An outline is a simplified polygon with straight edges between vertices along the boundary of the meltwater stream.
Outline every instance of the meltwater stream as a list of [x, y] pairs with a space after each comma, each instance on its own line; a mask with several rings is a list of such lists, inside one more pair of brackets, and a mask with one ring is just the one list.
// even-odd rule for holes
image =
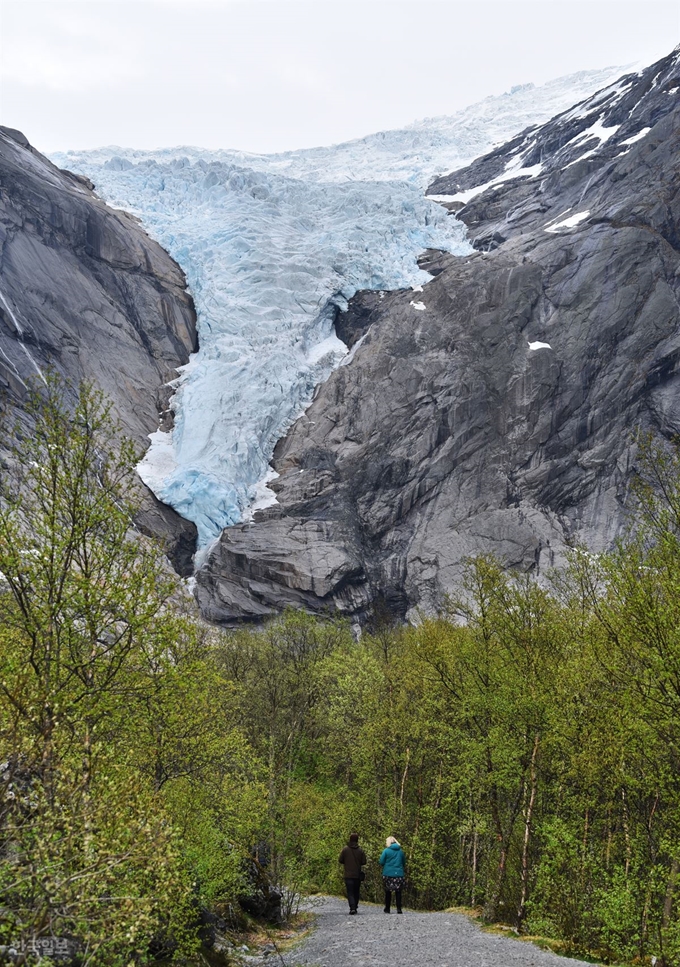
[[605, 85], [622, 72], [619, 68], [578, 74], [540, 87], [524, 86], [445, 118], [433, 119], [338, 146], [268, 156], [184, 148], [150, 152], [112, 148], [52, 155], [57, 164], [87, 175], [107, 202], [133, 212], [184, 269], [197, 309], [200, 348], [176, 380], [173, 433], [156, 432], [138, 472], [159, 498], [197, 524], [200, 555], [226, 526], [247, 518], [253, 508], [275, 498], [265, 487], [274, 445], [309, 402], [315, 385], [324, 380], [348, 351], [333, 333], [333, 314], [360, 288], [387, 289], [423, 285], [430, 277], [418, 268], [415, 258], [426, 247], [464, 254], [470, 250], [462, 224], [424, 196], [423, 188], [434, 175], [457, 168], [531, 124], [539, 124]]

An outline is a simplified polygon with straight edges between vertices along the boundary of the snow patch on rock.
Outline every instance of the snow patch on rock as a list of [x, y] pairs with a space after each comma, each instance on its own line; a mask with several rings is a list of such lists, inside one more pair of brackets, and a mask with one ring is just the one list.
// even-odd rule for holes
[[644, 138], [651, 129], [650, 127], [645, 127], [636, 134], [620, 142], [623, 145], [631, 145]]
[[535, 178], [544, 170], [541, 163], [524, 168], [512, 166], [511, 161], [502, 174], [486, 183], [451, 195], [428, 195], [429, 200], [447, 202], [459, 202], [466, 204], [475, 197], [490, 189], [497, 187], [503, 183], [523, 177]]
[[575, 227], [581, 222], [588, 218], [590, 214], [589, 210], [576, 213], [565, 219], [547, 225], [544, 229], [547, 232], [552, 233], [556, 233], [561, 230]]

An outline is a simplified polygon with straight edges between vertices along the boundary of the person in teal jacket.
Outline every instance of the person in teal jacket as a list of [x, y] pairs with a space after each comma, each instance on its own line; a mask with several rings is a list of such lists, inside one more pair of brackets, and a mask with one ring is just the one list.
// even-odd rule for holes
[[391, 907], [391, 894], [395, 891], [397, 913], [402, 915], [402, 891], [405, 880], [405, 855], [399, 843], [392, 835], [386, 838], [386, 846], [381, 855], [379, 861], [382, 868], [385, 897], [384, 913], [390, 913]]

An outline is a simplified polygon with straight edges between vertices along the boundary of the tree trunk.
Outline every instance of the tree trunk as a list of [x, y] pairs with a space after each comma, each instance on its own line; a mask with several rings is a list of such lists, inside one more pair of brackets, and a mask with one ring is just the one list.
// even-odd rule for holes
[[403, 816], [405, 788], [408, 774], [410, 757], [410, 750], [407, 746], [405, 753], [405, 765], [402, 777], [400, 791], [400, 795], [399, 799], [400, 803], [400, 821]]
[[521, 881], [520, 899], [517, 912], [517, 930], [521, 931], [523, 921], [525, 916], [529, 877], [529, 851], [532, 819], [537, 787], [537, 771], [536, 767], [540, 737], [537, 732], [534, 741], [530, 764], [530, 795], [524, 811], [524, 832], [522, 852]]
[[501, 842], [500, 853], [495, 883], [491, 895], [487, 900], [484, 907], [484, 919], [488, 922], [495, 922], [497, 918], [499, 901], [504, 883], [507, 864], [507, 860], [509, 844], [504, 838]]
[[671, 864], [664, 903], [662, 918], [662, 929], [666, 929], [671, 921], [674, 896], [678, 875], [680, 871], [680, 860], [673, 858]]
[[673, 909], [674, 894], [677, 883], [678, 874], [680, 871], [680, 860], [677, 858], [672, 858], [667, 884], [662, 916], [661, 927], [661, 933], [662, 955], [660, 963], [662, 967], [666, 967], [667, 963], [666, 957], [663, 948], [666, 931], [671, 921]]
[[[497, 919], [497, 908], [504, 879], [507, 859], [507, 846], [500, 815], [497, 789], [494, 784], [491, 789], [490, 801], [492, 817], [497, 839], [500, 844], [500, 853], [495, 885], [492, 891], [485, 900], [483, 916], [486, 921], [493, 922]], [[486, 754], [487, 760], [487, 773], [490, 777], [493, 772], [493, 767], [490, 748], [487, 744]]]
[[476, 826], [476, 818], [473, 833], [472, 869], [471, 894], [471, 906], [474, 907], [476, 898], [477, 861], [478, 837], [478, 832]]
[[622, 824], [624, 833], [626, 857], [625, 862], [625, 875], [628, 879], [632, 855], [631, 848], [628, 806], [625, 787], [622, 787], [621, 791], [622, 801]]

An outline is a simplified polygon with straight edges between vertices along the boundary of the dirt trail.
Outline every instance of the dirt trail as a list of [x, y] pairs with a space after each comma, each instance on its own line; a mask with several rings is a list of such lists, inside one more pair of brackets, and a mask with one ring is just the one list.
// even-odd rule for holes
[[358, 916], [348, 916], [347, 903], [336, 898], [324, 898], [314, 909], [317, 919], [317, 927], [304, 945], [284, 957], [287, 967], [387, 967], [593, 967], [583, 962], [558, 956], [516, 939], [482, 932], [476, 924], [461, 915], [445, 913], [425, 913], [406, 911], [401, 917], [393, 912], [386, 916], [379, 906], [361, 904]]

